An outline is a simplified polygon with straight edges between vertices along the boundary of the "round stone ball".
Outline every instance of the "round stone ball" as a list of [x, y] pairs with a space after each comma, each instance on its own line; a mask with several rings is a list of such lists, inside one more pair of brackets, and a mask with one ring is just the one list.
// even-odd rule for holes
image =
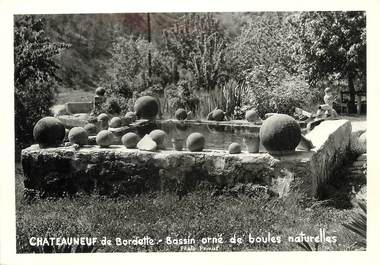
[[228, 148], [228, 152], [231, 154], [236, 154], [241, 153], [241, 151], [242, 149], [240, 144], [235, 142], [233, 143], [231, 143]]
[[187, 117], [187, 113], [185, 109], [181, 108], [180, 108], [176, 110], [175, 114], [175, 118], [178, 120], [185, 120]]
[[249, 122], [255, 122], [260, 121], [260, 118], [256, 110], [254, 109], [250, 110], [248, 110], [245, 115], [245, 119]]
[[103, 130], [99, 132], [96, 137], [96, 142], [99, 146], [103, 147], [107, 147], [109, 146], [113, 143], [114, 137], [113, 133], [107, 130]]
[[65, 128], [61, 121], [59, 119], [52, 117], [46, 117], [39, 120], [34, 127], [33, 132], [33, 136], [36, 142], [42, 147], [53, 147], [58, 145], [62, 143], [62, 142], [65, 137]]
[[72, 144], [77, 144], [80, 146], [89, 144], [88, 143], [88, 134], [86, 130], [84, 128], [80, 127], [72, 127], [74, 128], [70, 129], [68, 136], [69, 142]]
[[109, 119], [109, 117], [106, 113], [102, 113], [98, 115], [97, 120], [100, 121], [107, 121], [108, 123]]
[[142, 96], [136, 100], [134, 107], [135, 112], [137, 116], [138, 117], [144, 119], [154, 119], [158, 113], [159, 109], [159, 106], [157, 101], [154, 97], [150, 96]]
[[109, 127], [112, 128], [118, 128], [122, 126], [122, 122], [121, 118], [117, 117], [113, 117], [110, 121], [109, 123]]
[[96, 125], [92, 123], [89, 123], [85, 125], [84, 128], [87, 132], [89, 136], [94, 136], [96, 135], [98, 130]]
[[134, 112], [130, 112], [132, 111], [128, 112], [125, 114], [125, 119], [126, 117], [129, 121], [131, 123], [135, 122], [137, 119], [136, 113]]
[[294, 151], [301, 139], [301, 130], [300, 126], [295, 119], [288, 115], [284, 114], [276, 114], [271, 116], [264, 121], [260, 129], [259, 136], [263, 145], [268, 152], [274, 154], [283, 154]]
[[105, 94], [105, 88], [103, 87], [99, 87], [95, 90], [95, 94], [98, 96], [104, 96]]
[[132, 132], [130, 132], [123, 135], [123, 137], [121, 139], [123, 145], [127, 148], [136, 148], [137, 144], [138, 143], [140, 139], [139, 139], [138, 135]]
[[162, 148], [164, 147], [164, 143], [166, 138], [167, 138], [167, 135], [165, 131], [158, 129], [157, 129], [150, 132], [149, 135], [152, 139], [154, 141], [157, 143], [157, 147]]
[[194, 152], [198, 151], [202, 151], [205, 145], [205, 137], [200, 133], [196, 132], [191, 134], [187, 137], [186, 144], [187, 148], [191, 151]]
[[219, 121], [223, 121], [224, 119], [224, 114], [223, 110], [219, 109], [217, 109], [213, 111], [212, 114], [212, 120]]

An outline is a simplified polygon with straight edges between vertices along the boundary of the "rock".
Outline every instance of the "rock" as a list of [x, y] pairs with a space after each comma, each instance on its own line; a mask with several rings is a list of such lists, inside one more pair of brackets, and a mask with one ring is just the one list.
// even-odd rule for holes
[[127, 148], [134, 148], [136, 147], [138, 142], [139, 142], [139, 138], [138, 135], [132, 132], [129, 132], [122, 136], [121, 140], [123, 145]]
[[359, 144], [361, 145], [362, 149], [363, 152], [361, 153], [365, 153], [367, 152], [366, 137], [366, 132], [364, 132], [364, 133], [360, 135], [359, 140]]
[[128, 124], [124, 124], [127, 125], [128, 125], [136, 121], [137, 119], [137, 117], [135, 113], [133, 112], [127, 112], [124, 117], [126, 120], [127, 118]]
[[165, 141], [167, 137], [167, 135], [165, 131], [158, 129], [157, 129], [150, 132], [149, 135], [153, 141], [155, 141], [157, 144], [157, 148], [164, 149], [165, 147]]
[[113, 133], [107, 130], [103, 130], [99, 132], [96, 137], [96, 142], [99, 146], [103, 147], [107, 147], [111, 145], [112, 144], [114, 140], [114, 136]]
[[109, 123], [109, 127], [112, 128], [118, 128], [122, 126], [122, 120], [118, 117], [113, 117]]
[[301, 139], [301, 130], [300, 126], [295, 119], [288, 115], [282, 114], [277, 114], [272, 116], [265, 120], [260, 128], [260, 132], [259, 134], [261, 142], [267, 151], [272, 154], [277, 153], [282, 153], [291, 152], [295, 150]]
[[205, 145], [205, 137], [200, 133], [199, 133], [196, 132], [189, 135], [186, 141], [186, 145], [189, 150], [193, 152], [198, 151], [202, 151]]
[[245, 115], [245, 119], [249, 122], [256, 123], [262, 123], [262, 121], [258, 114], [258, 112], [254, 109], [250, 110], [248, 110]]
[[187, 113], [185, 109], [181, 108], [180, 108], [176, 110], [175, 114], [175, 118], [178, 120], [185, 120], [187, 117]]
[[156, 151], [157, 147], [157, 143], [147, 134], [137, 143], [137, 147], [139, 150], [152, 151]]
[[311, 141], [311, 140], [306, 137], [305, 136], [301, 134], [301, 138], [299, 143], [297, 147], [297, 149], [304, 150], [310, 150], [314, 148], [315, 147]]
[[212, 114], [212, 120], [219, 121], [223, 121], [225, 116], [224, 112], [222, 111], [224, 110], [218, 109], [217, 109], [213, 111]]
[[80, 127], [73, 127], [69, 132], [68, 136], [69, 142], [73, 144], [77, 144], [79, 146], [87, 145], [88, 143], [88, 134], [86, 130], [84, 128]]
[[159, 103], [158, 105], [157, 99], [151, 96], [142, 96], [136, 100], [134, 107], [135, 112], [137, 116], [138, 117], [144, 119], [153, 119], [155, 118], [159, 111]]
[[105, 88], [103, 87], [99, 87], [95, 90], [95, 94], [98, 96], [104, 96], [105, 92]]
[[95, 136], [97, 134], [98, 130], [95, 124], [91, 123], [89, 123], [85, 125], [84, 128], [87, 132], [89, 136]]
[[97, 119], [100, 125], [100, 129], [103, 130], [107, 130], [109, 126], [108, 122], [109, 120], [109, 116], [107, 114], [103, 113], [98, 115]]
[[40, 146], [41, 147], [50, 147], [57, 146], [62, 143], [65, 136], [65, 128], [61, 121], [54, 117], [46, 117], [39, 120], [34, 127], [33, 132], [33, 136], [35, 140]]
[[237, 143], [233, 142], [235, 143], [231, 143], [228, 148], [228, 152], [231, 154], [236, 154], [241, 153], [241, 145], [238, 143]]
[[367, 154], [365, 153], [363, 154], [362, 154], [355, 160], [360, 161], [367, 161]]
[[356, 132], [352, 132], [351, 137], [350, 147], [353, 154], [360, 155], [366, 153], [366, 132], [364, 131], [354, 131]]

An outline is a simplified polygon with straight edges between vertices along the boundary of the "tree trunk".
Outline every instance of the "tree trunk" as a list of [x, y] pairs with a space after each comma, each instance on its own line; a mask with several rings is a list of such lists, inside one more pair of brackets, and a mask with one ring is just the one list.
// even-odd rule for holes
[[352, 73], [348, 73], [348, 84], [350, 99], [348, 103], [348, 112], [350, 113], [354, 113], [356, 111], [355, 104], [355, 90], [353, 77]]

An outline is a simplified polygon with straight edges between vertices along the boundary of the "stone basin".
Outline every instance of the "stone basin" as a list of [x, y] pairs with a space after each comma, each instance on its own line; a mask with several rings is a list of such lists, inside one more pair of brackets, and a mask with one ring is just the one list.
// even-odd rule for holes
[[32, 195], [38, 193], [43, 195], [54, 196], [66, 193], [72, 194], [77, 192], [98, 193], [106, 195], [133, 194], [157, 190], [174, 192], [179, 190], [190, 191], [197, 187], [201, 187], [204, 183], [218, 187], [233, 185], [239, 183], [250, 183], [266, 185], [280, 196], [286, 196], [295, 192], [304, 193], [310, 196], [316, 196], [320, 187], [332, 177], [335, 169], [341, 165], [349, 150], [351, 123], [346, 120], [332, 120], [323, 122], [306, 135], [316, 147], [309, 151], [297, 151], [292, 154], [280, 156], [274, 156], [267, 153], [259, 153], [253, 154], [245, 152], [232, 155], [223, 150], [207, 149], [201, 152], [162, 150], [155, 152], [142, 151], [135, 149], [128, 149], [120, 145], [112, 145], [106, 149], [95, 145], [84, 146], [78, 149], [72, 147], [61, 147], [41, 149], [36, 144], [22, 150], [22, 164], [24, 172], [26, 193]]

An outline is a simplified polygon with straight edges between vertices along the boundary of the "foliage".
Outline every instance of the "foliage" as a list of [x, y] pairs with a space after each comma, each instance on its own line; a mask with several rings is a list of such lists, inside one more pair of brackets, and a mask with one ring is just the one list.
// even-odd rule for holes
[[359, 200], [358, 204], [362, 212], [360, 212], [356, 213], [353, 219], [350, 223], [343, 223], [342, 225], [350, 231], [356, 234], [360, 237], [360, 240], [355, 243], [357, 246], [365, 248], [367, 244], [366, 243], [367, 235], [366, 237], [367, 231], [367, 208], [365, 202], [360, 202]]
[[298, 74], [297, 62], [300, 57], [293, 52], [292, 45], [295, 41], [294, 35], [290, 33], [294, 30], [288, 22], [288, 18], [289, 14], [284, 12], [269, 12], [261, 15], [254, 15], [248, 20], [247, 24], [242, 27], [241, 32], [231, 44], [228, 49], [228, 54], [229, 62], [232, 66], [233, 75], [239, 82], [245, 79], [245, 71], [249, 70], [253, 71], [259, 66], [261, 71], [265, 71], [265, 75], [274, 75], [279, 74], [283, 75], [283, 71], [292, 74]]
[[185, 15], [170, 29], [164, 30], [163, 34], [165, 43], [165, 47], [170, 57], [174, 58], [175, 69], [184, 69], [191, 75], [191, 79], [194, 83], [193, 85], [198, 89], [202, 88], [206, 90], [211, 90], [215, 88], [223, 75], [225, 75], [225, 60], [226, 40], [220, 29], [218, 20], [212, 15], [208, 13], [206, 14], [189, 14]]
[[183, 108], [188, 111], [195, 113], [199, 104], [200, 99], [194, 93], [194, 89], [191, 85], [189, 81], [183, 80], [176, 84], [170, 85], [165, 88], [165, 92], [164, 97], [165, 101], [163, 105], [167, 113], [173, 114], [179, 108]]
[[351, 11], [345, 12], [337, 11], [335, 12], [303, 12], [293, 21], [294, 27], [298, 29], [299, 40], [298, 45], [298, 52], [303, 54], [302, 65], [307, 74], [308, 80], [312, 84], [324, 79], [337, 80], [346, 79], [351, 93], [350, 102], [354, 102], [354, 82], [359, 79], [362, 84], [360, 88], [365, 90], [366, 84], [366, 14], [362, 11]]
[[270, 75], [266, 75], [265, 68], [255, 67], [252, 72], [247, 72], [245, 82], [245, 86], [247, 86], [247, 93], [243, 105], [247, 105], [251, 107], [255, 107], [262, 118], [266, 112], [267, 113], [272, 112], [293, 115], [295, 107], [308, 108], [312, 103], [316, 102], [318, 91], [315, 89], [309, 87], [308, 83], [299, 76], [294, 77], [284, 71], [278, 70], [273, 70]]
[[34, 16], [16, 16], [14, 27], [14, 56], [15, 68], [14, 72], [15, 98], [15, 129], [16, 143], [27, 143], [32, 141], [33, 126], [41, 118], [49, 114], [49, 109], [54, 101], [54, 94], [58, 79], [56, 75], [56, 71], [58, 67], [54, 60], [57, 55], [65, 48], [70, 47], [62, 43], [57, 43], [51, 42], [44, 31], [45, 21], [42, 17]]
[[[155, 45], [139, 37], [130, 36], [129, 38], [121, 37], [113, 44], [112, 57], [109, 64], [107, 75], [102, 84], [106, 87], [106, 97], [112, 96], [116, 99], [123, 110], [131, 109], [131, 99], [136, 98], [144, 94], [161, 93], [157, 91], [157, 87], [161, 87], [167, 83], [169, 79], [170, 72], [166, 66], [168, 63]], [[152, 72], [150, 77], [148, 71], [148, 54], [151, 53], [152, 63]]]
[[299, 68], [299, 61], [301, 55], [297, 54], [293, 48], [297, 40], [294, 30], [289, 22], [293, 14], [275, 12], [277, 13], [267, 13], [259, 15], [253, 15], [246, 25], [242, 27], [241, 34], [233, 41], [228, 50], [228, 56], [232, 64], [233, 74], [241, 84], [245, 86], [246, 93], [243, 102], [236, 106], [234, 115], [241, 117], [242, 115], [241, 107], [247, 109], [256, 108], [261, 118], [265, 113], [272, 112], [277, 112], [292, 115], [294, 111], [294, 107], [303, 107], [312, 104], [316, 99], [318, 92], [307, 84], [303, 75]]

